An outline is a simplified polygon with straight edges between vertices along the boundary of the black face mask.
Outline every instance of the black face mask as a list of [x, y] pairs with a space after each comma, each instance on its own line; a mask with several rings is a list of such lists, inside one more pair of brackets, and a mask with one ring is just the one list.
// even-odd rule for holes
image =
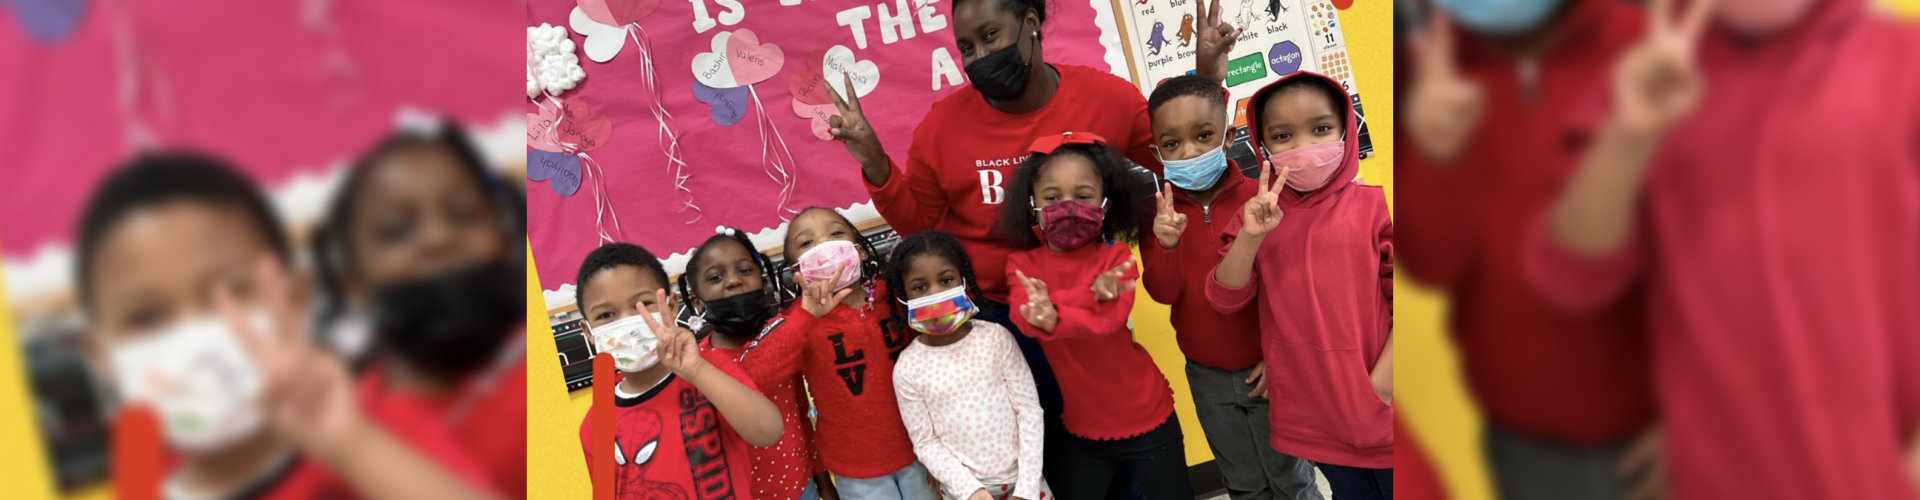
[[768, 301], [768, 295], [765, 291], [744, 293], [729, 297], [706, 301], [706, 310], [703, 315], [706, 321], [714, 326], [716, 332], [734, 337], [750, 339], [755, 337], [772, 315], [773, 310]]
[[524, 270], [516, 270], [506, 261], [470, 267], [375, 290], [374, 329], [384, 347], [403, 360], [435, 376], [456, 379], [481, 371], [496, 357], [506, 337], [524, 320], [525, 300], [519, 289], [524, 282]]
[[[1032, 63], [1021, 60], [1017, 41], [1013, 44], [996, 51], [967, 65], [965, 71], [970, 83], [987, 99], [998, 101], [1008, 101], [1016, 99], [1022, 95], [1027, 88], [1032, 70]], [[1026, 29], [1024, 20], [1021, 29]]]

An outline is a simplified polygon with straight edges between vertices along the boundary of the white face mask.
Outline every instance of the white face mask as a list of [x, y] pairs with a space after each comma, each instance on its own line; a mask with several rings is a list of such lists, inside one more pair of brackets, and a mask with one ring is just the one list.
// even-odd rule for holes
[[[593, 336], [596, 351], [611, 354], [615, 362], [616, 369], [625, 373], [635, 373], [653, 367], [658, 361], [655, 350], [659, 342], [657, 334], [650, 329], [643, 316], [636, 315], [623, 318], [598, 327], [590, 327], [590, 331]], [[657, 322], [662, 318], [659, 313], [649, 313]]]
[[[163, 433], [173, 446], [189, 453], [217, 450], [255, 433], [264, 425], [264, 416], [258, 402], [265, 379], [261, 369], [242, 344], [237, 334], [223, 317], [211, 315], [175, 323], [110, 347], [109, 354], [123, 402], [149, 405], [160, 417]], [[264, 336], [268, 329], [265, 313], [255, 311], [250, 318], [255, 326], [254, 330]]]

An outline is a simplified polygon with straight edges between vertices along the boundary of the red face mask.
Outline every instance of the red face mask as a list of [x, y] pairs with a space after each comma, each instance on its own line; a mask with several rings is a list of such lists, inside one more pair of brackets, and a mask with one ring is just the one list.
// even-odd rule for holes
[[1035, 231], [1046, 241], [1063, 251], [1071, 251], [1082, 247], [1096, 240], [1100, 235], [1104, 214], [1105, 200], [1099, 205], [1077, 201], [1063, 201], [1038, 209], [1045, 224], [1034, 227]]

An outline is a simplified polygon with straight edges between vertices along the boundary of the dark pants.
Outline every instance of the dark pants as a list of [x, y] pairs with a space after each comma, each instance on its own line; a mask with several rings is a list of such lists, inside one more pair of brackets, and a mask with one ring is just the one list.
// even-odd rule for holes
[[1313, 462], [1281, 453], [1270, 445], [1269, 402], [1265, 395], [1248, 397], [1253, 385], [1244, 382], [1253, 370], [1226, 371], [1187, 361], [1186, 371], [1196, 408], [1196, 415], [1221, 472], [1229, 497], [1233, 500], [1322, 500], [1314, 481]]
[[1115, 490], [1131, 483], [1139, 486], [1145, 499], [1190, 499], [1194, 496], [1188, 481], [1183, 436], [1177, 418], [1171, 415], [1161, 425], [1142, 435], [1124, 439], [1108, 441], [1088, 439], [1068, 434], [1059, 440], [1061, 447], [1056, 475], [1047, 479], [1062, 500], [1105, 500], [1111, 497], [1126, 497], [1128, 492]]
[[1618, 443], [1604, 446], [1582, 447], [1531, 437], [1510, 431], [1490, 421], [1485, 428], [1485, 448], [1497, 491], [1503, 500], [1618, 500], [1627, 498], [1632, 484], [1616, 472], [1631, 443]]
[[1392, 469], [1367, 469], [1320, 463], [1317, 465], [1329, 483], [1333, 500], [1390, 500], [1392, 496]]

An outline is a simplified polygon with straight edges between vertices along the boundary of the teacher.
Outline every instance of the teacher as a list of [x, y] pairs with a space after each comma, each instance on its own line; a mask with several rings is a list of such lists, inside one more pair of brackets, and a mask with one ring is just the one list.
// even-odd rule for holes
[[[1158, 175], [1163, 169], [1153, 149], [1146, 98], [1131, 82], [1092, 67], [1044, 62], [1040, 29], [1046, 18], [1045, 0], [956, 0], [952, 3], [953, 31], [969, 84], [935, 102], [915, 129], [904, 172], [899, 172], [866, 119], [856, 95], [849, 100], [833, 93], [840, 116], [830, 118], [831, 132], [861, 165], [865, 183], [879, 213], [901, 236], [935, 228], [955, 235], [969, 254], [986, 297], [977, 317], [1019, 331], [1008, 319], [1006, 259], [1013, 249], [992, 233], [997, 216], [1007, 197], [1029, 195], [1004, 191], [1015, 168], [1029, 156], [1028, 148], [1035, 137], [1069, 131], [1090, 132], [1110, 139], [1128, 158]], [[1235, 30], [1222, 21], [1218, 0], [1202, 11], [1201, 0], [1192, 0], [1205, 29], [1198, 30], [1197, 73], [1222, 81]], [[1036, 341], [1024, 335], [1015, 335], [1034, 374], [1050, 425], [1056, 422], [1060, 399], [1058, 387]]]

